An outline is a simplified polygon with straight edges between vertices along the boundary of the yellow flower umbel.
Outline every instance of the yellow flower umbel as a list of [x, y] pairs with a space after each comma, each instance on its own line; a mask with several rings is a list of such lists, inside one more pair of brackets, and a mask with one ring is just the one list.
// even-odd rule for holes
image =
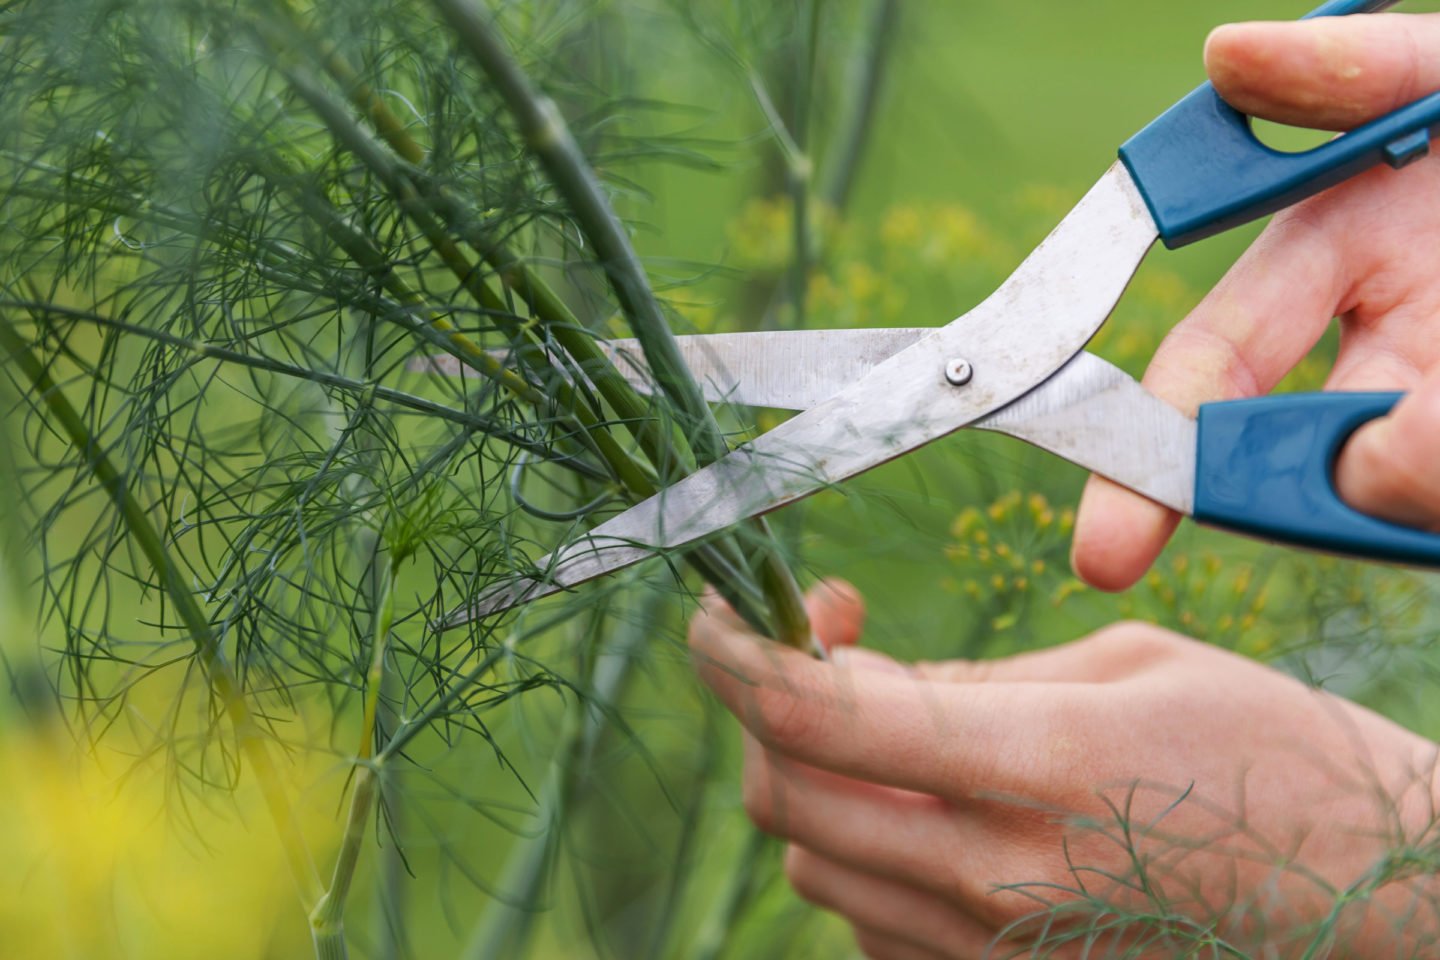
[[1055, 509], [1041, 493], [1024, 494], [1017, 490], [1008, 492], [982, 509], [968, 506], [955, 518], [950, 531], [952, 541], [944, 549], [954, 568], [943, 579], [945, 589], [962, 595], [970, 607], [985, 611], [982, 620], [991, 632], [1007, 632], [1021, 625], [1036, 598], [1052, 607], [1061, 605], [1084, 588], [1069, 572], [1067, 556], [1075, 516], [1072, 508]]
[[1256, 655], [1272, 651], [1288, 615], [1268, 616], [1278, 568], [1274, 563], [1226, 563], [1216, 551], [1204, 550], [1175, 553], [1158, 561], [1144, 579], [1119, 602], [1122, 615], [1140, 618], [1206, 641]]

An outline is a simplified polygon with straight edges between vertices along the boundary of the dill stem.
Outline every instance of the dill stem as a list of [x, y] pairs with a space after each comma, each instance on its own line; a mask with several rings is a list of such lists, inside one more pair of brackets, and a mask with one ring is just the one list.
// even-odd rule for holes
[[[681, 355], [630, 239], [554, 102], [540, 92], [507, 51], [488, 18], [472, 0], [431, 0], [478, 65], [486, 72], [516, 121], [522, 134], [591, 243], [621, 307], [640, 342], [651, 374], [685, 420], [686, 434], [701, 466], [711, 463], [729, 453], [720, 428]], [[755, 559], [773, 620], [772, 632], [776, 640], [802, 648], [813, 640], [799, 591], [792, 573], [785, 566], [764, 518], [755, 518], [748, 523], [760, 536]]]
[[[626, 380], [562, 300], [530, 267], [501, 243], [478, 232], [475, 218], [453, 192], [418, 169], [425, 157], [425, 149], [409, 134], [401, 121], [328, 40], [310, 38], [325, 69], [345, 93], [353, 107], [371, 122], [377, 133], [411, 167], [406, 176], [433, 207], [442, 220], [490, 265], [509, 289], [515, 291], [616, 412], [661, 476], [673, 476], [674, 452], [662, 436], [652, 408]], [[296, 31], [306, 32], [297, 15], [285, 0], [279, 4]], [[536, 345], [542, 345], [533, 329], [523, 330]], [[470, 282], [468, 269], [461, 282]]]
[[533, 837], [520, 840], [508, 858], [495, 888], [506, 898], [492, 898], [461, 956], [467, 960], [495, 960], [523, 955], [523, 946], [531, 930], [538, 902], [565, 824], [573, 806], [585, 798], [579, 788], [607, 728], [606, 717], [618, 705], [649, 636], [649, 627], [656, 619], [662, 593], [647, 596], [635, 622], [626, 622], [622, 630], [597, 644], [590, 672], [590, 690], [567, 711], [561, 738], [534, 816], [539, 832]]
[[811, 201], [810, 191], [813, 169], [808, 143], [813, 95], [815, 65], [819, 33], [819, 19], [822, 0], [807, 0], [808, 16], [798, 13], [806, 21], [802, 27], [798, 55], [794, 57], [795, 73], [794, 81], [795, 96], [790, 128], [798, 156], [786, 166], [786, 179], [792, 207], [792, 229], [793, 261], [791, 265], [790, 292], [792, 308], [791, 327], [803, 328], [806, 322], [807, 290], [812, 264], [814, 246], [811, 233], [810, 207]]
[[[616, 368], [558, 296], [537, 275], [505, 247], [475, 233], [474, 220], [447, 188], [429, 182], [417, 169], [402, 173], [317, 85], [306, 82], [301, 93], [336, 135], [401, 197], [409, 199], [408, 210], [460, 282], [485, 306], [503, 316], [504, 306], [430, 216], [430, 209], [415, 206], [413, 191], [420, 190], [449, 228], [459, 233], [522, 298], [612, 406], [660, 477], [676, 478], [676, 453], [660, 434], [652, 410]], [[371, 120], [377, 131], [404, 160], [415, 165], [424, 159], [424, 149], [406, 133], [400, 121], [339, 54], [322, 41], [319, 45], [327, 71], [348, 92], [352, 105]], [[808, 623], [792, 573], [767, 553], [760, 558], [762, 592], [771, 601], [778, 639], [802, 647], [810, 638]], [[691, 553], [691, 563], [756, 629], [769, 630], [737, 587], [735, 561], [744, 559], [734, 543], [723, 541]], [[638, 500], [654, 494], [655, 486], [631, 481], [625, 485]], [[755, 520], [762, 537], [770, 537], [764, 520]], [[522, 333], [512, 328], [510, 337], [514, 343]], [[724, 553], [736, 553], [727, 562]]]
[[769, 844], [769, 837], [753, 826], [747, 825], [747, 837], [726, 886], [721, 892], [710, 915], [703, 921], [698, 937], [691, 950], [691, 960], [717, 960], [724, 953], [746, 903], [750, 900], [756, 880], [759, 865]]
[[819, 193], [821, 199], [833, 209], [842, 210], [846, 207], [863, 158], [881, 88], [886, 76], [900, 12], [897, 0], [875, 0], [867, 27], [863, 32], [865, 46], [852, 79], [850, 103], [851, 107], [843, 118], [834, 142], [826, 155], [827, 161], [833, 158], [834, 162], [828, 169]]
[[[301, 70], [292, 66], [284, 72], [298, 94], [310, 104], [333, 135], [384, 181], [405, 212], [421, 229], [432, 248], [479, 305], [501, 318], [509, 315], [504, 303], [489, 289], [474, 266], [435, 220], [418, 192], [380, 145], [350, 118], [343, 108]], [[431, 315], [429, 325], [443, 334], [460, 362], [499, 382], [544, 413], [568, 401], [568, 413], [579, 423], [581, 435], [610, 467], [615, 478], [630, 492], [643, 500], [657, 489], [640, 465], [613, 438], [596, 415], [574, 399], [574, 393], [567, 384], [554, 384], [555, 400], [546, 395], [495, 359], [442, 317]], [[377, 272], [388, 290], [405, 304], [424, 311], [423, 299], [390, 268], [382, 253], [364, 234], [344, 223], [326, 203], [299, 189], [294, 193], [308, 213], [346, 253], [367, 269]]]
[[[401, 159], [413, 163], [423, 158], [423, 150], [404, 131], [400, 122], [336, 52], [321, 44], [322, 59], [333, 78], [350, 89], [351, 105], [368, 117], [399, 157], [392, 156], [312, 77], [289, 57], [281, 69], [294, 90], [307, 102], [334, 137], [380, 178], [425, 237], [435, 253], [478, 304], [502, 318], [509, 315], [503, 303], [436, 219], [435, 197], [450, 215], [441, 214], [451, 228], [474, 221], [460, 214], [464, 206], [440, 189], [423, 191], [417, 183], [418, 171], [403, 169]], [[690, 452], [662, 442], [649, 409], [563, 306], [562, 302], [509, 252], [472, 235], [468, 243], [488, 251], [492, 263], [538, 313], [543, 308], [562, 343], [631, 428], [644, 453], [661, 476], [674, 476], [677, 451], [682, 458]], [[772, 614], [768, 630], [777, 640], [802, 648], [813, 641], [796, 580], [777, 554], [766, 520], [757, 517], [748, 523], [761, 535], [754, 560], [762, 593]], [[675, 355], [671, 370], [687, 383], [719, 448], [701, 447], [703, 463], [728, 452], [714, 417], [680, 356], [638, 260], [583, 157], [571, 139], [580, 180], [590, 179], [596, 202], [622, 240], [631, 262], [627, 289], [641, 289], [657, 326]], [[341, 220], [321, 201], [300, 190], [295, 192], [310, 214], [353, 259], [376, 274], [402, 303], [420, 307], [420, 300], [394, 272], [368, 238]], [[582, 405], [573, 403], [570, 408], [622, 485], [636, 500], [652, 496], [659, 488]], [[721, 571], [736, 567], [722, 558], [736, 547], [723, 541], [691, 552], [691, 562], [754, 627], [762, 624], [737, 585]], [[490, 372], [501, 364], [438, 317], [431, 324], [448, 333], [462, 362], [480, 362]], [[255, 27], [260, 38], [279, 59], [291, 45], [263, 22]], [[641, 339], [649, 365], [665, 388], [645, 337]], [[638, 335], [648, 327], [631, 310], [626, 311]], [[294, 30], [303, 30], [283, 0], [281, 6]], [[533, 403], [542, 402], [531, 387], [523, 397]], [[553, 115], [568, 139], [568, 130], [556, 111]], [[514, 326], [509, 331], [513, 343], [522, 334]]]
[[[0, 308], [19, 308], [35, 313], [53, 314], [163, 343], [203, 358], [310, 382], [360, 396], [367, 396], [474, 429], [541, 456], [549, 455], [550, 451], [544, 444], [529, 440], [509, 430], [499, 420], [461, 410], [374, 382], [359, 380], [336, 373], [287, 363], [261, 355], [249, 354], [115, 319], [91, 312], [40, 301], [0, 299]], [[603, 478], [604, 474], [579, 461], [561, 460], [557, 463], [593, 479]]]
[[578, 225], [590, 241], [620, 305], [640, 342], [649, 368], [660, 387], [686, 421], [687, 433], [701, 463], [710, 463], [728, 453], [721, 431], [682, 357], [626, 231], [611, 208], [598, 181], [554, 102], [541, 93], [516, 63], [495, 34], [487, 16], [470, 0], [431, 0], [487, 75], [518, 124], [525, 141], [569, 206]]
[[386, 656], [395, 613], [396, 565], [398, 558], [392, 558], [385, 566], [380, 587], [379, 606], [373, 633], [371, 659], [366, 676], [360, 737], [357, 750], [355, 780], [345, 828], [329, 887], [316, 903], [309, 916], [318, 959], [345, 958], [344, 913], [363, 843], [365, 830], [379, 785], [383, 761], [374, 756], [377, 717]]
[[242, 689], [206, 616], [147, 513], [84, 420], [8, 320], [0, 312], [0, 349], [17, 365], [71, 444], [83, 453], [86, 464], [119, 513], [129, 533], [150, 564], [190, 636], [207, 683], [229, 718], [238, 742], [251, 765], [269, 813], [279, 833], [289, 870], [303, 903], [312, 903], [320, 895], [320, 880], [297, 818], [267, 747], [264, 735], [243, 697]]

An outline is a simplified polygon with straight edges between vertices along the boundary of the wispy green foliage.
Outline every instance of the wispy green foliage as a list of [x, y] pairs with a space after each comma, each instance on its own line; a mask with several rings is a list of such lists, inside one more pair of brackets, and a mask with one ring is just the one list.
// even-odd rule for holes
[[[956, 202], [893, 202], [857, 229], [845, 209], [877, 109], [901, 3], [498, 4], [161, 0], [32, 0], [0, 6], [0, 400], [6, 404], [0, 476], [16, 490], [0, 521], [26, 543], [17, 575], [44, 615], [45, 665], [83, 735], [120, 743], [142, 776], [163, 770], [171, 809], [191, 819], [271, 763], [300, 820], [321, 807], [335, 835], [287, 829], [291, 865], [323, 957], [352, 945], [380, 956], [418, 955], [446, 934], [478, 958], [590, 945], [598, 956], [825, 955], [835, 943], [785, 890], [775, 850], [741, 823], [728, 730], [693, 692], [670, 595], [683, 559], [721, 586], [758, 627], [800, 632], [771, 539], [758, 525], [664, 566], [451, 633], [431, 628], [440, 616], [723, 447], [683, 370], [668, 368], [653, 397], [631, 390], [593, 341], [636, 334], [663, 350], [670, 326], [937, 324], [994, 285], [1064, 208], [1066, 190], [1026, 193], [1004, 227]], [[1061, 641], [1125, 613], [1281, 661], [1309, 679], [1377, 695], [1426, 659], [1434, 629], [1429, 585], [1413, 578], [1186, 542], [1142, 588], [1114, 603], [1079, 589], [1064, 560], [1077, 479], [1037, 453], [964, 437], [915, 468], [917, 493], [890, 474], [817, 497], [815, 570], [826, 573], [922, 552], [925, 575], [884, 574], [873, 635], [933, 656], [1003, 653]], [[728, 274], [713, 286], [687, 287], [714, 268], [666, 260], [656, 283], [614, 210], [642, 221], [657, 165], [713, 170], [739, 155], [754, 195], [730, 217]], [[625, 47], [629, 31], [680, 47], [723, 80], [740, 123], [715, 139], [705, 110], [646, 99], [666, 84]], [[1194, 295], [1168, 275], [1146, 273], [1098, 348], [1135, 369]], [[547, 96], [573, 140], [558, 174], [523, 115]], [[1077, 929], [1110, 929], [1107, 897], [1040, 906]], [[352, 921], [374, 852], [386, 857], [374, 938]], [[1125, 916], [1134, 936], [1180, 936], [1163, 904]], [[489, 40], [468, 44], [436, 8], [478, 14]], [[794, 511], [778, 520], [786, 548], [809, 547]], [[405, 900], [422, 904], [439, 931], [406, 929]], [[434, 376], [415, 361], [438, 354], [465, 376]], [[743, 437], [752, 426], [728, 410], [717, 423]], [[495, 64], [525, 81], [501, 90]]]
[[[724, 445], [684, 368], [660, 367], [666, 400], [642, 400], [591, 342], [611, 313], [571, 271], [605, 267], [578, 240], [597, 217], [624, 236], [576, 140], [569, 161], [591, 190], [582, 205], [531, 140], [520, 101], [493, 90], [431, 9], [420, 5], [171, 2], [115, 4], [65, 0], [6, 7], [0, 105], [5, 232], [0, 240], [0, 298], [6, 370], [22, 406], [20, 496], [32, 515], [46, 615], [64, 641], [59, 688], [97, 734], [132, 709], [148, 716], [156, 691], [170, 691], [140, 749], [170, 751], [176, 784], [195, 791], [242, 776], [218, 711], [226, 711], [260, 776], [291, 723], [330, 720], [340, 755], [357, 764], [349, 823], [324, 897], [298, 832], [285, 836], [322, 957], [344, 954], [343, 908], [386, 767], [410, 755], [422, 734], [452, 742], [474, 731], [506, 759], [482, 718], [528, 690], [582, 686], [517, 650], [517, 642], [573, 615], [582, 604], [551, 604], [518, 633], [489, 621], [443, 636], [430, 625], [489, 581], [527, 571], [535, 558], [601, 513], [648, 495], [687, 464], [692, 441], [712, 460]], [[599, 159], [645, 150], [605, 121], [604, 98], [560, 66], [541, 79], [587, 107], [575, 133]], [[753, 617], [758, 594], [745, 553], [754, 539], [701, 547], [693, 561]], [[665, 318], [636, 260], [617, 293], [641, 340], [666, 342]], [[520, 37], [560, 44], [589, 26], [565, 3], [514, 20]], [[779, 558], [769, 550], [759, 580], [791, 633], [805, 631]], [[473, 375], [450, 379], [413, 371], [415, 357], [446, 352]]]

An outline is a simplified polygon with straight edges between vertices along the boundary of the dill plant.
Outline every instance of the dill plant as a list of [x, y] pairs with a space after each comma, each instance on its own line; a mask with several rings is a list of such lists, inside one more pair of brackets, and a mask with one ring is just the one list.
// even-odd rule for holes
[[[753, 194], [727, 232], [744, 279], [726, 311], [646, 272], [614, 210], [636, 210], [648, 162], [714, 167], [715, 141], [653, 131], [671, 107], [632, 95], [610, 49], [625, 12], [569, 2], [504, 5], [498, 25], [470, 0], [311, 5], [270, 0], [29, 0], [1, 9], [0, 150], [6, 230], [0, 243], [0, 349], [8, 414], [3, 439], [24, 510], [5, 511], [11, 537], [29, 539], [47, 632], [62, 642], [48, 678], [88, 736], [122, 740], [142, 771], [163, 763], [168, 803], [184, 815], [258, 779], [320, 956], [424, 954], [427, 935], [407, 926], [408, 872], [441, 891], [454, 875], [485, 892], [445, 911], [466, 957], [518, 956], [566, 942], [551, 917], [561, 876], [575, 886], [574, 937], [623, 957], [800, 955], [811, 928], [783, 884], [773, 844], [708, 808], [734, 760], [711, 712], [680, 705], [671, 567], [634, 574], [455, 632], [432, 626], [492, 580], [525, 573], [552, 546], [718, 454], [752, 427], [730, 410], [714, 420], [668, 347], [671, 324], [711, 328], [743, 315], [745, 327], [915, 323], [909, 305], [993, 288], [1026, 242], [960, 204], [895, 204], [864, 234], [845, 217], [899, 7], [882, 0], [837, 19], [830, 4], [673, 3], [670, 14], [719, 64], [764, 131]], [[1009, 440], [971, 445], [984, 463], [947, 489], [941, 535], [915, 536], [965, 633], [930, 632], [928, 656], [997, 655], [1067, 639], [1118, 616], [1140, 616], [1234, 647], [1375, 703], [1430, 659], [1435, 604], [1429, 580], [1187, 536], [1139, 589], [1113, 602], [1080, 589], [1065, 560], [1078, 475]], [[1247, 930], [1187, 921], [1156, 868], [1177, 849], [1159, 825], [1136, 815], [1118, 792], [1110, 820], [1077, 825], [1134, 854], [1124, 903], [1097, 891], [1077, 860], [1074, 889], [1032, 889], [1037, 911], [1014, 931], [1037, 954], [1244, 956]], [[788, 570], [801, 510], [844, 516], [832, 491], [782, 517], [778, 539], [757, 523], [669, 563], [693, 565], [762, 630], [805, 641]], [[1134, 373], [1195, 296], [1172, 276], [1148, 267], [1096, 348]], [[1394, 838], [1393, 854], [1350, 888], [1325, 891], [1340, 912], [1390, 879], [1437, 866], [1429, 835]], [[644, 397], [631, 390], [593, 340], [626, 334], [640, 338], [656, 381]], [[1015, 204], [1041, 230], [1064, 211], [1064, 192], [1027, 189]], [[373, 885], [372, 930], [344, 923]], [[726, 837], [718, 855], [701, 843], [707, 829]], [[464, 375], [424, 373], [431, 357]], [[862, 494], [847, 509], [881, 511]]]
[[[666, 108], [599, 88], [576, 51], [607, 42], [607, 21], [577, 2], [491, 11], [473, 0], [360, 3], [32, 0], [0, 9], [0, 151], [5, 229], [0, 244], [0, 348], [9, 407], [5, 435], [36, 571], [46, 629], [62, 641], [49, 682], [91, 737], [123, 739], [142, 767], [163, 760], [171, 804], [182, 812], [253, 781], [276, 828], [319, 957], [345, 956], [356, 935], [344, 923], [364, 857], [378, 857], [379, 920], [365, 951], [398, 956], [408, 951], [402, 897], [418, 822], [434, 820], [434, 803], [413, 795], [466, 751], [521, 788], [538, 833], [515, 843], [465, 951], [477, 957], [522, 954], [602, 743], [649, 751], [617, 713], [633, 672], [674, 620], [663, 579], [646, 585], [662, 599], [633, 603], [612, 584], [448, 632], [438, 622], [494, 580], [528, 573], [550, 547], [727, 452], [728, 439], [675, 350], [667, 308], [612, 204], [634, 190], [626, 166], [653, 160], [713, 166], [702, 141], [634, 136], [615, 117]], [[758, 628], [787, 643], [811, 643], [784, 548], [759, 519], [669, 560], [693, 568]], [[861, 101], [843, 132], [824, 200], [809, 197], [808, 100], [776, 107], [757, 72], [748, 78], [785, 140], [795, 210], [844, 203], [871, 104]], [[294, 790], [295, 754], [319, 746], [341, 770], [338, 836], [316, 846], [306, 789]], [[551, 691], [565, 702], [544, 749], [550, 771], [537, 778], [509, 758], [532, 694]], [[654, 387], [637, 393], [594, 342], [617, 333], [639, 339]], [[801, 316], [808, 263], [824, 249], [812, 226], [798, 226], [790, 309]], [[796, 26], [812, 71], [821, 40], [816, 2]], [[438, 840], [418, 848], [485, 888], [489, 883]], [[859, 92], [874, 92], [877, 38], [859, 52]], [[475, 797], [467, 802], [513, 829], [528, 818]], [[417, 373], [415, 360], [438, 355], [465, 376]], [[731, 923], [718, 915], [700, 952], [723, 949]], [[729, 38], [708, 37], [733, 68], [747, 62]], [[664, 951], [671, 936], [661, 922], [646, 949]]]

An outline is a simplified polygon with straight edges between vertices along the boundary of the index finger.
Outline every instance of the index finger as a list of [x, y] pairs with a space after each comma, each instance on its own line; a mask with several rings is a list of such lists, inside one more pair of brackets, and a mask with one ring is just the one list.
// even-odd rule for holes
[[[1202, 403], [1267, 393], [1307, 353], [1327, 327], [1348, 286], [1347, 266], [1337, 253], [1336, 238], [1344, 235], [1346, 213], [1323, 195], [1278, 216], [1202, 302], [1163, 340], [1144, 376], [1143, 385], [1176, 408], [1193, 415]], [[1139, 579], [1160, 553], [1179, 519], [1173, 512], [1109, 482], [1091, 480], [1078, 509], [1071, 563], [1080, 578], [1103, 590], [1123, 590]]]
[[1005, 683], [962, 685], [891, 672], [844, 669], [766, 641], [702, 610], [691, 623], [690, 640], [697, 672], [740, 721], [765, 746], [794, 760], [848, 777], [954, 799], [993, 793], [1030, 794], [1035, 782], [1055, 775], [1049, 752], [1057, 742], [1075, 743], [1077, 738], [1066, 735], [1062, 718], [1081, 697], [1096, 698], [1097, 686], [1059, 683]]

